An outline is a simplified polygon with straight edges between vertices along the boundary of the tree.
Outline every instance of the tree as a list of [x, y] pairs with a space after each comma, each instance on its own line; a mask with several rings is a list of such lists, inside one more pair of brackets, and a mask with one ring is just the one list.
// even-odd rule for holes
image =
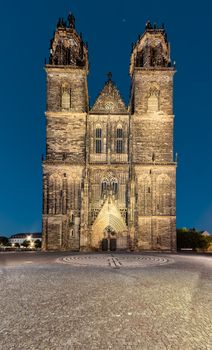
[[23, 247], [28, 248], [30, 244], [30, 241], [28, 240], [24, 240], [24, 243], [23, 241], [22, 246], [25, 246]]
[[9, 246], [10, 244], [8, 237], [2, 236], [0, 236], [0, 245], [5, 246]]
[[41, 241], [38, 239], [34, 241], [34, 246], [36, 249], [41, 248]]
[[202, 234], [199, 240], [199, 248], [204, 249], [202, 250], [207, 250], [211, 244], [212, 242], [212, 237], [210, 236], [202, 236]]
[[178, 229], [177, 232], [177, 249], [179, 250], [183, 248], [191, 248], [194, 250], [198, 249], [207, 250], [211, 243], [212, 239], [211, 237], [206, 237], [201, 235], [201, 233], [197, 231], [193, 228], [194, 229], [189, 229], [185, 230], [185, 228], [181, 229]]
[[17, 248], [21, 247], [20, 246], [20, 245], [17, 241], [14, 246]]

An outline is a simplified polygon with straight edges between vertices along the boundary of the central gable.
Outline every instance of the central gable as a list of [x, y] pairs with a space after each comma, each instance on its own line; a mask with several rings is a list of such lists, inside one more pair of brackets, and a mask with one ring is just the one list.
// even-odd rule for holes
[[91, 109], [90, 113], [105, 114], [127, 114], [127, 109], [123, 100], [120, 95], [119, 91], [118, 90], [111, 79], [109, 79], [105, 84], [104, 88], [103, 89], [97, 98], [92, 108]]

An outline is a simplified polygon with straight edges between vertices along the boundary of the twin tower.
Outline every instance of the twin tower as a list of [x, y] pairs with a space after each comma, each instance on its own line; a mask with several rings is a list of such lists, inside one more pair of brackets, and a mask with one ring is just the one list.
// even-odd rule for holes
[[170, 59], [170, 49], [165, 30], [147, 22], [144, 33], [132, 47], [130, 64], [131, 87], [129, 104], [127, 107], [109, 73], [107, 81], [92, 107], [89, 106], [89, 98], [87, 80], [89, 70], [88, 55], [88, 48], [75, 28], [75, 18], [70, 14], [67, 22], [59, 18], [54, 37], [51, 41], [49, 64], [45, 66], [47, 78], [46, 145], [46, 158], [43, 163], [43, 250], [103, 251], [126, 250], [155, 250], [176, 251], [176, 206], [175, 202], [176, 192], [176, 164], [173, 160], [173, 77], [175, 70]]

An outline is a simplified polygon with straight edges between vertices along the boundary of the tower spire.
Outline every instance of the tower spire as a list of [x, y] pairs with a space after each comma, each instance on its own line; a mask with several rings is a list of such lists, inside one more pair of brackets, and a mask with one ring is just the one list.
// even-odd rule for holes
[[63, 18], [59, 18], [56, 30], [54, 34], [53, 38], [50, 43], [50, 51], [49, 64], [54, 65], [86, 67], [88, 71], [88, 49], [84, 42], [83, 43], [82, 34], [79, 35], [75, 29], [75, 18], [73, 13], [69, 13], [67, 22]]
[[73, 14], [73, 13], [70, 12], [68, 16], [68, 20], [69, 26], [71, 29], [75, 29], [75, 18]]
[[108, 81], [112, 81], [112, 72], [109, 72], [107, 73]]

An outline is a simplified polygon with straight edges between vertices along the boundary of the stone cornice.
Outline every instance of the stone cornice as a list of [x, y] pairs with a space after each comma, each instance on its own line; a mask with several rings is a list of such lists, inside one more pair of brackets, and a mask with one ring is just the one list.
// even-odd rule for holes
[[88, 114], [91, 116], [100, 116], [98, 115], [107, 117], [110, 116], [114, 116], [112, 115], [117, 116], [119, 115], [124, 116], [129, 116], [129, 113], [125, 112], [127, 113], [119, 112], [116, 113], [112, 112], [110, 113], [109, 111], [107, 114], [104, 112], [97, 112], [99, 113], [95, 112], [97, 113], [90, 111], [92, 112]]
[[166, 120], [164, 119], [173, 120], [175, 117], [175, 115], [171, 114], [170, 115], [158, 112], [152, 112], [148, 113], [144, 113], [138, 114], [140, 113], [132, 114], [131, 117], [135, 118], [144, 119], [148, 120], [147, 119], [151, 120], [155, 119], [159, 119], [162, 120], [160, 119]]
[[51, 111], [47, 111], [46, 110], [45, 115], [47, 118], [56, 117], [73, 117], [77, 116], [81, 117], [85, 117], [87, 116], [87, 112], [83, 112], [69, 111], [61, 111], [55, 112]]
[[65, 161], [55, 160], [56, 161], [52, 160], [46, 160], [42, 162], [42, 166], [45, 167], [46, 165], [49, 166], [72, 166], [72, 165], [76, 167], [77, 166], [81, 167], [85, 166], [85, 162], [84, 162], [79, 159], [78, 161], [76, 160]]
[[159, 215], [139, 215], [139, 218], [155, 218], [159, 219], [172, 218], [176, 218], [176, 214], [172, 215], [166, 215], [161, 214]]
[[64, 65], [52, 65], [47, 64], [44, 68], [47, 73], [54, 73], [63, 72], [61, 73], [67, 72], [65, 73], [70, 72], [77, 71], [77, 72], [81, 71], [87, 73], [88, 73], [88, 71], [86, 67], [81, 67], [68, 65], [62, 66]]
[[132, 165], [140, 167], [139, 166], [153, 167], [154, 169], [154, 166], [177, 166], [177, 162], [152, 162], [146, 163], [132, 162]]
[[175, 74], [176, 72], [176, 71], [175, 67], [134, 67], [134, 72], [138, 71], [142, 71], [143, 72], [149, 73], [149, 71], [154, 72], [162, 72], [160, 71], [166, 72], [171, 74]]

